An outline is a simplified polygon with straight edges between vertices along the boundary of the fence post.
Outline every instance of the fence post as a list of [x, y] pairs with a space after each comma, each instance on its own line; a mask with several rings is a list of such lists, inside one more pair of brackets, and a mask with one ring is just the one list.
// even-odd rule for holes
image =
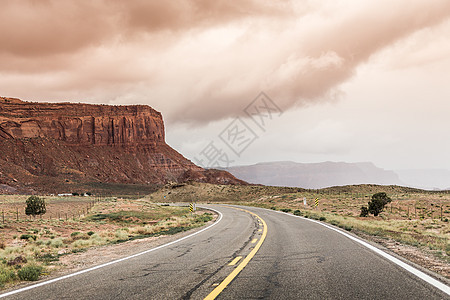
[[19, 218], [19, 211], [17, 207], [16, 209], [16, 219], [18, 222]]
[[4, 211], [2, 209], [2, 215], [3, 223], [5, 223]]

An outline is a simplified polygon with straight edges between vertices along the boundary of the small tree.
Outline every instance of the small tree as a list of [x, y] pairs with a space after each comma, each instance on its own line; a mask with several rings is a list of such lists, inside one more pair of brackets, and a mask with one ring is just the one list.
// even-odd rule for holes
[[369, 213], [369, 211], [367, 207], [368, 206], [362, 206], [361, 209], [360, 217], [367, 217]]
[[391, 198], [389, 198], [385, 192], [380, 192], [373, 195], [371, 201], [368, 202], [368, 211], [375, 216], [378, 216], [380, 212], [382, 212], [384, 208], [384, 206], [392, 201]]
[[46, 213], [46, 208], [45, 201], [44, 199], [37, 196], [30, 196], [26, 201], [27, 206], [26, 207], [25, 211], [26, 215], [31, 215], [34, 217], [37, 215], [42, 215]]

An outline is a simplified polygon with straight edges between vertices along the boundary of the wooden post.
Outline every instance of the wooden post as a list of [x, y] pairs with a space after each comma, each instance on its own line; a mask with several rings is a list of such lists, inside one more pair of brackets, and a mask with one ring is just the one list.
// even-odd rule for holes
[[16, 209], [16, 219], [18, 222], [19, 218], [19, 211], [17, 207]]
[[2, 209], [2, 215], [3, 223], [5, 223], [4, 211]]
[[443, 220], [443, 207], [441, 203], [440, 210], [440, 218], [442, 222]]
[[409, 204], [407, 208], [408, 220], [410, 216], [410, 213]]

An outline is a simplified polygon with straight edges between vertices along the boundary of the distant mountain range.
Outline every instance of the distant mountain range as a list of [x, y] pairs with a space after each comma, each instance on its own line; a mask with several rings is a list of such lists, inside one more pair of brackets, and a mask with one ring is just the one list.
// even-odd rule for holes
[[429, 170], [406, 170], [395, 172], [391, 170], [385, 170], [377, 167], [371, 162], [352, 163], [340, 162], [300, 163], [288, 161], [283, 161], [279, 162], [272, 162], [260, 163], [252, 165], [230, 167], [225, 169], [236, 177], [249, 183], [279, 186], [300, 187], [314, 189], [335, 186], [363, 184], [396, 185], [430, 189], [445, 189], [450, 187], [450, 171], [442, 170], [433, 172]]
[[450, 170], [442, 169], [412, 169], [408, 170], [394, 170], [399, 176], [408, 186], [425, 189], [443, 189], [450, 190]]

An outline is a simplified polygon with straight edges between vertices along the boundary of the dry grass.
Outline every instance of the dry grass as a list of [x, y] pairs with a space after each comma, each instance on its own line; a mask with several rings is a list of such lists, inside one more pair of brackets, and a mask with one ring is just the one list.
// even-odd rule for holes
[[[18, 222], [15, 218], [8, 218], [4, 223], [0, 220], [0, 229], [1, 233], [0, 244], [0, 287], [13, 284], [19, 280], [17, 271], [26, 266], [44, 266], [47, 273], [61, 267], [58, 262], [61, 256], [79, 252], [91, 247], [123, 242], [146, 237], [171, 234], [197, 227], [212, 219], [212, 215], [204, 211], [198, 211], [191, 216], [187, 207], [172, 207], [156, 205], [145, 200], [130, 200], [111, 197], [95, 203], [90, 209], [70, 218], [44, 218], [19, 218]], [[70, 210], [73, 206], [84, 206], [91, 201], [81, 197], [67, 197], [61, 198], [46, 198], [48, 209]], [[14, 205], [24, 205], [27, 196], [0, 196], [0, 208], [10, 207]]]
[[[294, 212], [310, 218], [319, 219], [348, 230], [358, 231], [368, 234], [393, 239], [399, 242], [429, 250], [440, 259], [450, 262], [450, 248], [449, 244], [450, 228], [450, 192], [432, 192], [395, 186], [360, 185], [356, 186], [336, 187], [319, 190], [309, 190], [294, 188], [290, 188], [259, 186], [228, 186], [194, 183], [181, 186], [167, 186], [147, 197], [150, 201], [186, 202], [195, 200], [199, 202], [217, 202], [247, 205]], [[361, 206], [366, 205], [374, 193], [385, 191], [393, 200], [377, 218], [372, 216], [364, 218], [359, 217]], [[315, 206], [315, 198], [319, 199], [319, 206]], [[303, 199], [306, 199], [307, 205], [303, 205]]]

